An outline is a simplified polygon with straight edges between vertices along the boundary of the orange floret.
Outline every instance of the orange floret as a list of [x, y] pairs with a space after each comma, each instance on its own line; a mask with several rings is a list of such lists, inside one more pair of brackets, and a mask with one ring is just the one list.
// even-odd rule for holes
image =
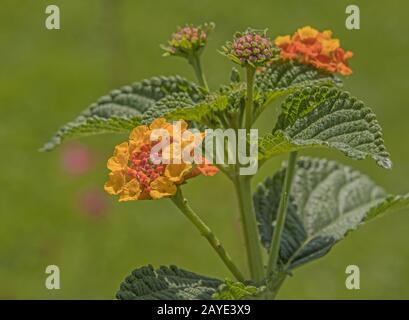
[[294, 60], [301, 63], [310, 64], [317, 68], [325, 70], [332, 73], [339, 73], [346, 76], [352, 74], [352, 71], [348, 64], [347, 60], [353, 56], [352, 51], [346, 51], [340, 47], [340, 40], [332, 38], [332, 31], [328, 30], [321, 32], [309, 26], [298, 29], [291, 37], [290, 35], [280, 36], [275, 39], [275, 44], [280, 50], [280, 55], [283, 60]]

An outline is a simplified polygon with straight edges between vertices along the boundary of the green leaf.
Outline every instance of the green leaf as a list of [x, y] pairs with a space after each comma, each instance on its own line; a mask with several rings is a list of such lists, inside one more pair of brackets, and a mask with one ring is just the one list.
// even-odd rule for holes
[[306, 148], [321, 147], [330, 147], [341, 151], [347, 156], [358, 160], [371, 157], [382, 167], [389, 169], [392, 164], [382, 138], [382, 131], [373, 112], [360, 101], [347, 92], [334, 88], [314, 86], [300, 89], [289, 95], [282, 105], [282, 112], [272, 133], [266, 135], [259, 140], [259, 160], [263, 161], [276, 155]]
[[176, 109], [191, 108], [195, 106], [195, 102], [194, 102], [189, 94], [185, 92], [175, 92], [157, 101], [155, 105], [144, 113], [142, 118], [142, 122], [146, 124], [150, 123], [154, 120], [158, 118], [165, 117]]
[[155, 119], [160, 117], [164, 117], [170, 120], [178, 120], [183, 119], [187, 121], [192, 121], [197, 127], [201, 128], [200, 124], [209, 127], [220, 127], [220, 117], [223, 117], [223, 112], [230, 106], [229, 101], [229, 96], [217, 93], [209, 95], [203, 100], [194, 102], [186, 93], [175, 93], [164, 98], [157, 102], [157, 104], [145, 113], [143, 117], [143, 123], [149, 123]]
[[[363, 223], [388, 211], [409, 207], [409, 194], [402, 196], [388, 194], [366, 176], [351, 168], [329, 160], [302, 157], [298, 160], [293, 182], [280, 248], [280, 263], [283, 269], [287, 271], [325, 255], [330, 250], [334, 244], [344, 238], [348, 232], [356, 229]], [[271, 178], [268, 178], [259, 186], [254, 194], [253, 199], [260, 230], [262, 245], [269, 250], [285, 174], [284, 167]]]
[[327, 72], [317, 69], [310, 65], [302, 64], [292, 61], [284, 61], [280, 60], [272, 63], [264, 71], [257, 74], [255, 82], [255, 86], [263, 91], [286, 89], [294, 87], [313, 85], [320, 83], [333, 83], [339, 85], [342, 83], [340, 79]]
[[148, 265], [134, 270], [122, 283], [116, 297], [122, 300], [187, 300], [210, 299], [218, 287], [222, 283], [220, 280], [200, 275], [184, 270], [172, 265], [168, 267], [162, 266], [156, 270], [150, 265]]
[[169, 95], [180, 93], [187, 95], [193, 101], [201, 99], [202, 95], [201, 89], [195, 84], [190, 82], [185, 79], [178, 76], [159, 76], [137, 82], [129, 86], [125, 86], [117, 90], [113, 90], [109, 95], [101, 97], [97, 102], [93, 104], [81, 113], [77, 118], [60, 128], [50, 141], [45, 144], [41, 150], [46, 151], [51, 150], [62, 143], [65, 139], [105, 133], [121, 133], [128, 132], [134, 127], [140, 124], [143, 114], [149, 110], [160, 100]]
[[177, 120], [182, 119], [196, 122], [201, 123], [211, 123], [216, 113], [226, 110], [228, 106], [228, 97], [222, 95], [220, 96], [216, 95], [210, 97], [205, 101], [194, 105], [183, 107], [178, 107], [169, 113], [166, 117], [173, 120]]
[[271, 101], [281, 96], [292, 92], [301, 87], [316, 85], [333, 85], [342, 86], [341, 80], [330, 73], [317, 69], [310, 65], [302, 64], [292, 61], [284, 61], [281, 60], [274, 62], [265, 69], [265, 71], [261, 72], [256, 75], [255, 84], [256, 92], [258, 91], [263, 97], [264, 101], [256, 111], [256, 115], [259, 115]]
[[256, 288], [258, 287], [250, 286], [240, 282], [236, 282], [226, 279], [224, 283], [220, 285], [216, 293], [213, 294], [212, 298], [215, 300], [241, 300], [250, 299], [255, 297], [262, 293], [265, 287]]
[[231, 71], [230, 80], [233, 83], [239, 83], [240, 81], [240, 72], [236, 69], [238, 68], [233, 67]]

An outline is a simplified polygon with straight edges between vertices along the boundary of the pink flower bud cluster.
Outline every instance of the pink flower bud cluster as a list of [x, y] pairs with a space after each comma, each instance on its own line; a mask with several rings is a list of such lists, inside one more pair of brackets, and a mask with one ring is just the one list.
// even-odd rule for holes
[[166, 51], [164, 55], [170, 55], [188, 57], [194, 54], [200, 53], [201, 50], [205, 47], [210, 31], [214, 29], [214, 24], [210, 23], [203, 26], [197, 26], [189, 25], [178, 29], [178, 31], [173, 34], [167, 46], [161, 46]]
[[234, 61], [244, 66], [248, 64], [255, 66], [261, 66], [272, 59], [274, 54], [272, 45], [272, 41], [263, 35], [257, 32], [253, 31], [246, 31], [245, 33], [237, 35], [232, 43], [229, 43], [224, 49], [224, 53]]
[[196, 27], [191, 27], [187, 27], [181, 28], [178, 32], [174, 33], [170, 44], [174, 47], [177, 48], [182, 46], [184, 41], [186, 41], [190, 43], [193, 47], [197, 47], [205, 43], [207, 39], [207, 35], [205, 31], [203, 31]]

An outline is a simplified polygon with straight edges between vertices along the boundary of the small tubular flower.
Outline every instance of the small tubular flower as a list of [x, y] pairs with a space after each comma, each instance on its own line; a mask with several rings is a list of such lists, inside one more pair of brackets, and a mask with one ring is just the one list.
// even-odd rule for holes
[[187, 25], [183, 27], [179, 27], [177, 31], [172, 35], [171, 40], [168, 41], [168, 45], [161, 45], [161, 49], [165, 50], [164, 56], [179, 56], [187, 58], [192, 55], [196, 54], [200, 54], [202, 50], [206, 45], [210, 32], [214, 29], [215, 25], [214, 23], [206, 23], [202, 26]]
[[266, 30], [261, 31], [249, 29], [244, 32], [235, 34], [233, 42], [229, 42], [222, 48], [223, 50], [221, 53], [225, 55], [234, 62], [242, 66], [250, 65], [254, 67], [259, 67], [272, 60], [274, 53], [272, 42], [266, 35]]
[[[207, 163], [206, 159], [202, 158], [200, 162], [183, 162], [182, 151], [188, 145], [194, 143], [194, 147], [199, 147], [204, 137], [203, 133], [195, 134], [189, 130], [186, 122], [181, 120], [173, 124], [169, 123], [162, 117], [152, 122], [150, 126], [142, 125], [133, 129], [129, 136], [129, 140], [116, 146], [112, 157], [107, 160], [107, 167], [110, 171], [109, 178], [104, 187], [105, 191], [110, 194], [119, 196], [119, 201], [125, 201], [149, 199], [158, 199], [172, 196], [176, 193], [178, 185], [198, 175], [212, 176], [219, 172], [217, 168]], [[168, 141], [164, 141], [163, 137], [169, 137]], [[165, 135], [157, 135], [158, 132]]]
[[280, 50], [280, 55], [283, 60], [294, 60], [302, 63], [309, 64], [332, 73], [339, 73], [346, 76], [352, 74], [352, 70], [348, 65], [348, 61], [354, 54], [350, 51], [346, 51], [340, 47], [340, 40], [332, 38], [332, 31], [328, 30], [321, 32], [309, 26], [298, 29], [291, 37], [290, 35], [280, 36], [275, 39], [275, 44]]

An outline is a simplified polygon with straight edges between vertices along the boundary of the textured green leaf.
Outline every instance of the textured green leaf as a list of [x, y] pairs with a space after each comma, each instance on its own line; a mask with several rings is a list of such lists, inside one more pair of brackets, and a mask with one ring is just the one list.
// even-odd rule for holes
[[80, 114], [77, 118], [60, 128], [50, 141], [43, 146], [42, 151], [46, 151], [51, 150], [63, 142], [65, 139], [97, 134], [119, 132], [127, 132], [140, 123], [143, 114], [149, 110], [160, 100], [169, 95], [180, 93], [185, 95], [193, 101], [201, 100], [202, 94], [200, 88], [195, 84], [190, 82], [185, 79], [178, 76], [172, 76], [168, 77], [160, 76], [137, 82], [129, 86], [125, 86], [117, 90], [113, 90], [109, 95], [101, 97], [97, 102], [93, 104]]
[[293, 61], [276, 61], [267, 67], [264, 71], [257, 74], [255, 83], [256, 87], [263, 91], [285, 89], [295, 87], [313, 85], [319, 83], [332, 83], [340, 85], [342, 81], [329, 73], [315, 68], [313, 66], [305, 64], [300, 64]]
[[222, 281], [212, 278], [196, 274], [179, 268], [175, 266], [163, 266], [155, 270], [150, 264], [135, 270], [123, 281], [117, 294], [117, 298], [123, 300], [187, 300], [210, 299]]
[[255, 110], [256, 116], [260, 114], [269, 103], [276, 98], [292, 92], [298, 88], [307, 86], [318, 85], [334, 85], [341, 86], [342, 84], [341, 80], [330, 73], [317, 69], [310, 65], [302, 64], [292, 61], [285, 61], [279, 60], [268, 66], [264, 71], [257, 74], [255, 81], [255, 88], [263, 97], [264, 102]]
[[289, 95], [282, 105], [282, 112], [272, 133], [261, 138], [259, 142], [259, 160], [263, 161], [275, 155], [312, 147], [330, 147], [341, 151], [348, 156], [354, 159], [364, 159], [371, 156], [383, 168], [391, 168], [392, 164], [382, 138], [382, 131], [373, 112], [360, 101], [353, 97], [349, 93], [335, 88], [321, 87], [316, 86], [303, 88]]
[[215, 96], [209, 97], [206, 101], [190, 106], [180, 107], [176, 108], [167, 115], [167, 118], [175, 120], [181, 119], [188, 120], [200, 123], [212, 123], [214, 116], [219, 112], [226, 110], [228, 106], [228, 98], [225, 96]]
[[[394, 210], [409, 206], [409, 194], [402, 196], [388, 194], [366, 176], [351, 168], [329, 160], [310, 158], [300, 158], [298, 161], [292, 186], [285, 224], [280, 247], [280, 263], [286, 271], [325, 255], [337, 241], [343, 239], [348, 232], [357, 229], [362, 223], [388, 211]], [[254, 204], [257, 216], [263, 246], [268, 249], [270, 245], [280, 198], [285, 172], [284, 167], [271, 178], [267, 178], [257, 189], [253, 196]]]
[[224, 283], [220, 285], [216, 293], [214, 293], [212, 298], [215, 300], [241, 300], [250, 299], [255, 297], [261, 293], [264, 289], [264, 287], [259, 288], [252, 286], [250, 286], [240, 282], [236, 282], [226, 279]]
[[150, 123], [156, 118], [165, 117], [172, 120], [177, 120], [182, 119], [190, 121], [203, 122], [210, 121], [216, 112], [222, 111], [227, 108], [228, 101], [226, 96], [216, 95], [208, 96], [206, 100], [194, 101], [185, 93], [177, 93], [166, 97], [161, 100], [152, 108], [144, 114], [143, 122]]
[[209, 127], [215, 127], [219, 128], [221, 124], [219, 119], [224, 117], [224, 113], [228, 108], [232, 106], [232, 96], [230, 96], [231, 91], [226, 90], [226, 94], [220, 93], [209, 94], [205, 99], [197, 101], [193, 101], [186, 93], [178, 93], [170, 95], [158, 101], [156, 105], [146, 112], [143, 117], [143, 123], [149, 123], [154, 119], [160, 117], [164, 117], [170, 120], [178, 120], [183, 119], [187, 121], [190, 121], [198, 127], [202, 125]]
[[240, 73], [237, 68], [233, 67], [231, 71], [230, 80], [233, 83], [239, 83], [241, 79], [240, 74]]
[[143, 114], [142, 123], [151, 123], [155, 119], [166, 116], [170, 113], [178, 109], [189, 108], [193, 108], [195, 105], [195, 103], [189, 94], [184, 92], [176, 92], [165, 97], [160, 100], [153, 106]]

